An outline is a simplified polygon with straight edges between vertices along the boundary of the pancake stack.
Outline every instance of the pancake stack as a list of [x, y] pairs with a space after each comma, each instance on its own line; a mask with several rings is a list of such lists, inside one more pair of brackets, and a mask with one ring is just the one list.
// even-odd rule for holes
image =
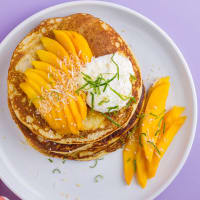
[[[128, 46], [116, 31], [110, 26], [94, 16], [87, 14], [74, 14], [66, 17], [51, 18], [43, 21], [26, 36], [19, 44], [15, 50], [12, 57], [8, 73], [8, 103], [11, 114], [14, 120], [21, 130], [30, 145], [40, 152], [49, 156], [53, 156], [75, 160], [90, 160], [99, 158], [108, 153], [116, 150], [124, 144], [128, 136], [129, 130], [137, 124], [138, 116], [142, 110], [145, 94], [139, 67], [131, 51]], [[26, 80], [24, 72], [29, 68], [33, 68], [32, 61], [39, 59], [35, 51], [45, 49], [41, 42], [41, 38], [45, 36], [49, 38], [55, 39], [53, 32], [55, 30], [63, 30], [76, 32], [82, 35], [87, 41], [92, 53], [95, 58], [109, 54], [113, 54], [116, 52], [120, 52], [130, 60], [132, 64], [136, 79], [132, 85], [132, 94], [136, 101], [114, 113], [109, 116], [121, 126], [116, 126], [101, 113], [93, 110], [87, 106], [87, 116], [83, 123], [84, 129], [78, 134], [73, 134], [69, 132], [68, 134], [62, 134], [51, 127], [38, 111], [34, 104], [30, 101], [19, 85]]]

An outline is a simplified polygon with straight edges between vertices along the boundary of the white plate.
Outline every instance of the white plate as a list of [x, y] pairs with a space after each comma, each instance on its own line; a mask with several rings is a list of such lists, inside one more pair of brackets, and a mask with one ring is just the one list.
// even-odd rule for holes
[[[0, 88], [1, 93], [0, 106], [0, 175], [4, 182], [17, 194], [23, 199], [30, 200], [55, 200], [60, 199], [103, 200], [113, 199], [117, 200], [146, 199], [150, 199], [154, 198], [159, 194], [170, 184], [182, 167], [190, 151], [195, 133], [197, 117], [197, 99], [191, 74], [185, 61], [181, 53], [171, 40], [161, 29], [146, 18], [131, 10], [114, 4], [102, 2], [73, 2], [63, 4], [46, 9], [34, 15], [26, 20], [18, 26], [5, 38], [0, 47], [0, 62], [1, 72], [0, 77], [1, 81]], [[110, 154], [98, 163], [97, 167], [93, 169], [88, 167], [94, 162], [87, 162], [67, 161], [64, 165], [60, 159], [54, 159], [53, 163], [49, 162], [46, 157], [36, 151], [27, 145], [23, 144], [24, 138], [12, 120], [7, 105], [7, 88], [6, 81], [9, 62], [13, 51], [20, 40], [33, 28], [40, 23], [41, 20], [52, 17], [64, 16], [79, 12], [83, 12], [92, 14], [100, 18], [111, 25], [129, 44], [138, 59], [146, 86], [158, 77], [169, 75], [171, 78], [171, 87], [169, 97], [167, 103], [167, 108], [176, 105], [186, 106], [186, 114], [188, 118], [184, 126], [175, 138], [161, 163], [155, 178], [148, 181], [146, 189], [141, 189], [134, 180], [130, 188], [125, 184], [123, 178], [122, 151], [120, 150]], [[94, 177], [99, 174], [103, 175], [104, 179], [95, 184]], [[62, 174], [52, 174], [53, 168], [59, 168]]]

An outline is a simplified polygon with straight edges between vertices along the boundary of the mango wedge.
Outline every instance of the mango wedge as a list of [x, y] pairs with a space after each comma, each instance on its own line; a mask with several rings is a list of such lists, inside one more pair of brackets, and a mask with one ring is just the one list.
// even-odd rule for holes
[[[47, 73], [47, 75], [44, 75], [48, 77], [48, 79], [53, 77], [55, 80], [59, 80], [62, 81], [62, 76], [58, 70], [51, 65], [47, 63], [40, 61], [32, 61], [32, 65], [37, 69], [43, 71]], [[54, 84], [54, 80], [50, 79], [50, 82]]]
[[51, 86], [50, 83], [49, 85], [47, 81], [32, 69], [29, 69], [25, 71], [25, 75], [27, 76], [28, 80], [31, 80], [38, 84], [40, 87], [40, 88], [43, 87], [48, 90], [52, 87]]
[[27, 81], [26, 82], [30, 85], [33, 90], [37, 92], [38, 95], [41, 95], [41, 87], [35, 82], [33, 80], [27, 79]]
[[72, 31], [64, 31], [70, 38], [76, 50], [76, 52], [78, 56], [83, 62], [84, 64], [91, 61], [91, 59], [93, 56], [90, 48], [86, 39], [80, 34], [76, 32]]
[[86, 119], [87, 113], [87, 108], [86, 104], [82, 98], [81, 96], [76, 96], [77, 100], [77, 104], [78, 104], [79, 111], [81, 114], [81, 116], [83, 120]]
[[144, 114], [145, 114], [143, 120], [142, 118], [142, 123], [140, 131], [141, 134], [145, 135], [145, 137], [142, 137], [142, 143], [146, 158], [149, 162], [151, 162], [154, 150], [154, 145], [151, 144], [156, 144], [157, 139], [159, 134], [158, 134], [160, 130], [163, 117], [165, 109], [165, 105], [167, 98], [170, 84], [169, 82], [163, 83], [160, 84], [158, 80], [159, 84], [154, 86], [154, 89], [150, 90], [150, 94], [147, 100], [146, 106]]
[[54, 54], [63, 61], [65, 65], [68, 65], [70, 61], [69, 56], [69, 55], [65, 49], [64, 49], [62, 45], [61, 45], [55, 40], [51, 39], [47, 37], [42, 37], [41, 39], [42, 43], [46, 50]]
[[[37, 109], [38, 108], [40, 107], [40, 103], [38, 102], [42, 99], [40, 97], [29, 84], [24, 82], [25, 83], [21, 83], [20, 86], [20, 87], [28, 97]], [[53, 118], [51, 114], [47, 114], [49, 115], [45, 115], [43, 116], [47, 122], [51, 125], [52, 128], [57, 129], [58, 127], [56, 123], [53, 123]]]
[[55, 67], [56, 68], [63, 70], [66, 74], [68, 74], [68, 70], [66, 66], [63, 63], [61, 59], [60, 59], [54, 54], [50, 52], [43, 50], [39, 50], [38, 49], [37, 54], [40, 60], [49, 64]]
[[45, 72], [41, 70], [37, 69], [28, 69], [30, 73], [31, 72], [36, 73], [42, 77], [45, 81], [48, 81], [46, 82], [52, 84], [56, 82], [55, 81], [52, 77], [53, 76], [49, 76], [48, 73]]
[[56, 39], [65, 49], [67, 52], [75, 58], [78, 57], [76, 51], [76, 50], [70, 38], [64, 31], [60, 30], [55, 30], [53, 31]]
[[23, 83], [20, 84], [20, 87], [28, 97], [33, 102], [36, 107], [39, 107], [39, 101], [40, 97], [38, 93], [33, 89], [32, 88], [28, 83], [23, 82]]
[[83, 128], [81, 113], [79, 112], [77, 103], [76, 102], [74, 98], [73, 100], [73, 98], [69, 96], [68, 100], [69, 102], [69, 106], [72, 113], [74, 119], [76, 123], [79, 130], [82, 130]]
[[168, 129], [171, 124], [173, 124], [174, 121], [179, 118], [182, 113], [184, 112], [185, 108], [186, 107], [174, 106], [173, 105], [172, 109], [171, 109], [165, 114], [164, 119], [166, 125], [165, 126], [166, 130]]
[[141, 149], [140, 145], [136, 155], [136, 174], [137, 180], [139, 184], [142, 188], [145, 188], [147, 183], [147, 177], [148, 179], [147, 172], [147, 166], [145, 157], [142, 147]]
[[136, 171], [136, 155], [138, 148], [138, 133], [134, 131], [134, 132], [130, 134], [134, 134], [134, 135], [130, 137], [128, 142], [125, 145], [123, 151], [123, 159], [124, 173], [124, 177], [127, 184], [130, 185], [133, 177]]
[[79, 131], [76, 124], [74, 119], [73, 118], [72, 113], [70, 109], [68, 104], [66, 103], [64, 106], [65, 117], [69, 126], [69, 128], [71, 132], [71, 133], [75, 134], [79, 134]]
[[146, 102], [148, 102], [149, 97], [150, 97], [153, 90], [158, 86], [164, 83], [168, 84], [169, 82], [170, 77], [168, 75], [167, 77], [163, 77], [159, 79], [149, 88], [147, 97]]
[[52, 73], [56, 71], [54, 67], [51, 65], [45, 62], [39, 61], [32, 61], [32, 65], [37, 69], [42, 70], [46, 72], [51, 72]]
[[158, 144], [157, 145], [158, 150], [159, 148], [160, 153], [159, 155], [156, 153], [154, 153], [153, 158], [149, 165], [148, 166], [148, 177], [151, 178], [155, 176], [157, 169], [159, 165], [159, 163], [173, 139], [176, 134], [181, 127], [184, 123], [186, 119], [185, 115], [184, 117], [180, 117], [174, 121], [173, 122], [173, 123], [169, 125], [167, 124], [169, 127], [167, 131], [163, 134], [162, 135], [160, 140]]

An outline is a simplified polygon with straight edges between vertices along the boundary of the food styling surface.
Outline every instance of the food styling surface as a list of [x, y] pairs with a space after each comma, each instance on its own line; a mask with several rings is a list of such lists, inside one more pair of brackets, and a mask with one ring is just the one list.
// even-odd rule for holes
[[[153, 3], [141, 1], [136, 2], [132, 3], [128, 1], [119, 1], [115, 3], [120, 3], [135, 10], [140, 12], [148, 17], [154, 21], [170, 34], [175, 41], [183, 52], [184, 55], [189, 63], [194, 78], [196, 81], [200, 72], [195, 68], [195, 55], [196, 57], [196, 62], [198, 57], [195, 53], [199, 52], [193, 49], [194, 44], [197, 42], [194, 37], [187, 40], [185, 39], [189, 36], [187, 34], [196, 36], [199, 31], [195, 25], [195, 20], [192, 20], [192, 24], [190, 19], [200, 17], [195, 11], [193, 7], [189, 6], [186, 2], [183, 6], [180, 1], [175, 2], [171, 1], [160, 3], [162, 2]], [[185, 166], [179, 175], [174, 182], [170, 185], [168, 189], [160, 195], [157, 199], [174, 199], [181, 196], [182, 199], [188, 199], [189, 197], [192, 199], [196, 199], [198, 194], [198, 188], [199, 182], [197, 174], [199, 173], [198, 170], [200, 162], [196, 160], [196, 156], [195, 152], [197, 152], [200, 150], [198, 146], [197, 148], [198, 135], [197, 135], [192, 152]], [[39, 10], [52, 5], [51, 3], [45, 0], [45, 1], [38, 3], [40, 1], [32, 2], [28, 5], [29, 9], [26, 9], [30, 12], [23, 14], [24, 8], [17, 5], [15, 6], [20, 9], [16, 9], [15, 13], [19, 18], [9, 16], [7, 22], [2, 21], [3, 27], [6, 27], [0, 33], [0, 39], [2, 40], [8, 32], [10, 30], [25, 18]], [[14, 200], [18, 198], [4, 186], [2, 182], [0, 185], [0, 194], [4, 195]], [[8, 7], [10, 2], [8, 1], [3, 3], [3, 11], [0, 15], [2, 15], [1, 20], [7, 16], [6, 10], [13, 8]], [[188, 10], [188, 6], [191, 10], [191, 15], [185, 15], [184, 11]], [[179, 20], [180, 18], [185, 19], [183, 25]], [[176, 9], [180, 10], [180, 5], [182, 9], [178, 14], [176, 11]], [[188, 25], [190, 28], [190, 33], [185, 27]], [[63, 2], [61, 1], [55, 1], [54, 4]], [[22, 0], [22, 2], [25, 6], [26, 2]], [[54, 173], [60, 173], [57, 169]], [[173, 19], [173, 24], [169, 23]], [[121, 34], [123, 38], [123, 29]], [[78, 183], [77, 188], [81, 186]], [[187, 190], [183, 189], [187, 186]], [[101, 176], [98, 177], [101, 179]], [[51, 159], [49, 162], [51, 163]]]

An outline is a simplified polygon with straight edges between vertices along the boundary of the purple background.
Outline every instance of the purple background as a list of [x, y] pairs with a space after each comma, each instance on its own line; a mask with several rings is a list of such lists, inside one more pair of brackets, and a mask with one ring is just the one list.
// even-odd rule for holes
[[[169, 35], [175, 42], [182, 52], [189, 65], [191, 71], [196, 85], [197, 95], [200, 91], [199, 83], [200, 71], [200, 65], [199, 61], [200, 55], [199, 51], [200, 43], [200, 26], [199, 22], [200, 18], [200, 0], [131, 0], [110, 0], [113, 2], [123, 5], [139, 12], [153, 21], [169, 34]], [[190, 154], [182, 170], [173, 182], [160, 196], [155, 199], [159, 200], [176, 199], [186, 200], [190, 199], [195, 200], [200, 199], [200, 161], [199, 157], [200, 147], [199, 140], [200, 142], [200, 136], [198, 133], [200, 126], [198, 125], [194, 143]], [[43, 9], [67, 1], [61, 0], [36, 0], [32, 1], [28, 0], [0, 0], [0, 43], [6, 35], [16, 26], [26, 18]], [[4, 195], [13, 200], [20, 200], [3, 184], [0, 180], [0, 195]]]

